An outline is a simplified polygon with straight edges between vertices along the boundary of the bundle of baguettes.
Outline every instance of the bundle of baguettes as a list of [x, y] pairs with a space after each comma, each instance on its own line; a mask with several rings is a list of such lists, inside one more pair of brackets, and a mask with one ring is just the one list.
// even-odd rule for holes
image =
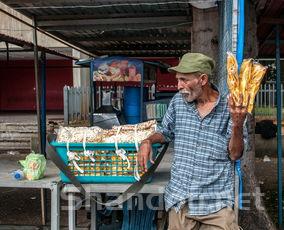
[[235, 57], [232, 53], [228, 52], [227, 55], [227, 69], [228, 75], [227, 82], [229, 90], [232, 96], [235, 103], [240, 105], [240, 97], [242, 96], [243, 100], [242, 101], [242, 106], [248, 107], [248, 112], [251, 113], [253, 109], [255, 97], [260, 87], [263, 78], [267, 70], [267, 67], [263, 66], [259, 63], [250, 58], [251, 59], [244, 59], [240, 69], [240, 74], [238, 74], [238, 66], [237, 61]]
[[96, 126], [92, 127], [66, 127], [60, 126], [58, 132], [57, 138], [57, 142], [73, 143], [81, 143], [85, 141], [87, 143], [115, 143], [116, 141], [119, 143], [135, 143], [136, 140], [139, 144], [141, 142], [155, 132], [157, 124], [156, 120], [148, 120], [150, 121], [143, 122], [136, 125], [127, 125], [115, 126], [111, 129], [102, 129]]

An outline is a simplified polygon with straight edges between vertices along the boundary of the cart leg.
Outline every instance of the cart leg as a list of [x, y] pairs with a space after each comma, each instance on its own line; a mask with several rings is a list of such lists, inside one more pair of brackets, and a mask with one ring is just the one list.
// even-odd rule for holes
[[97, 229], [97, 225], [95, 224], [97, 224], [96, 215], [96, 203], [90, 196], [91, 211], [91, 228], [92, 230], [96, 230]]
[[74, 214], [76, 214], [75, 209], [75, 198], [74, 193], [68, 193], [68, 220], [69, 230], [75, 230], [76, 228], [75, 220], [76, 215]]
[[41, 211], [42, 225], [45, 226], [46, 224], [46, 193], [45, 189], [41, 188], [40, 190], [41, 196]]
[[52, 184], [51, 193], [51, 230], [59, 230], [60, 228], [60, 186], [58, 183], [54, 183]]

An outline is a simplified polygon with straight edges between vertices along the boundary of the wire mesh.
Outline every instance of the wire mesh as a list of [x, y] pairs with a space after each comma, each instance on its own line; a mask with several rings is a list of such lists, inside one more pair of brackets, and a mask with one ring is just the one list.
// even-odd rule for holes
[[[219, 47], [218, 63], [218, 86], [222, 94], [227, 94], [228, 90], [226, 80], [227, 76], [226, 63], [227, 51], [231, 51], [235, 53], [236, 51], [236, 41], [237, 39], [235, 30], [236, 28], [236, 21], [234, 18], [234, 25], [233, 22], [233, 15], [234, 9], [233, 5], [234, 1], [232, 0], [228, 0], [224, 1], [220, 1], [219, 4], [220, 25], [219, 36], [220, 43]], [[233, 38], [233, 29], [234, 31], [234, 41]]]
[[[107, 151], [94, 151], [95, 162], [92, 162], [89, 157], [85, 156], [84, 152], [80, 151], [76, 152], [76, 156], [80, 159], [75, 161], [82, 171], [80, 172], [74, 165], [73, 161], [68, 160], [68, 166], [71, 172], [72, 172], [77, 176], [134, 176], [134, 170], [136, 163], [136, 159], [137, 155], [136, 151], [127, 150], [127, 156], [131, 165], [128, 167], [127, 161], [124, 160], [115, 153], [115, 151], [109, 150]], [[139, 170], [139, 174], [142, 174], [141, 170]]]

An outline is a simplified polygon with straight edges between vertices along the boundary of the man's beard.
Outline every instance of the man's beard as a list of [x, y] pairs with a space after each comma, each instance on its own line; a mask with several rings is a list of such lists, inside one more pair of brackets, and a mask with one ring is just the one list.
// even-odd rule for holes
[[179, 91], [187, 102], [192, 102], [198, 98], [202, 93], [202, 88], [198, 86], [193, 90], [189, 90], [185, 89]]

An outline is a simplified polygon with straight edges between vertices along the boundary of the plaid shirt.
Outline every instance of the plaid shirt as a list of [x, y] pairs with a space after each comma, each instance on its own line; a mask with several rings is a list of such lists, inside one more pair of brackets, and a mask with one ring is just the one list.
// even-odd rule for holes
[[174, 207], [177, 213], [182, 205], [188, 202], [189, 215], [207, 215], [218, 211], [223, 208], [228, 206], [232, 207], [234, 200], [234, 163], [229, 159], [228, 152], [228, 146], [231, 134], [231, 121], [226, 96], [220, 95], [212, 111], [208, 115], [203, 118], [200, 117], [194, 102], [190, 103], [186, 102], [179, 92], [173, 98], [165, 115], [161, 126], [158, 127], [157, 131], [163, 134], [167, 141], [174, 141], [174, 153], [171, 171], [171, 178], [165, 190], [165, 206], [166, 210]]

